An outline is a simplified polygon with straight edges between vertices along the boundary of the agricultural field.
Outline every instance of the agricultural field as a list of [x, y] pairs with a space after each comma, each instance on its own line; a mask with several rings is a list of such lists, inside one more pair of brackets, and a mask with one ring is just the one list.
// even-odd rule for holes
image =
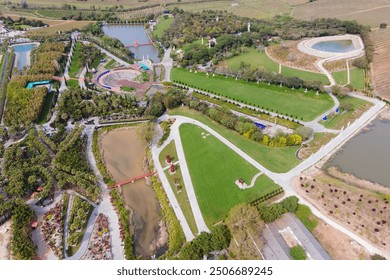
[[314, 92], [304, 93], [303, 90], [294, 90], [274, 85], [268, 85], [263, 83], [259, 84], [247, 82], [240, 80], [236, 80], [233, 78], [226, 78], [222, 76], [208, 77], [203, 73], [192, 73], [186, 70], [174, 68], [171, 73], [171, 79], [175, 81], [181, 82], [192, 86], [199, 87], [204, 90], [215, 92], [230, 99], [234, 99], [257, 107], [287, 115], [292, 115], [300, 119], [307, 120], [311, 120], [332, 107], [333, 103], [329, 96], [324, 94], [316, 96]]
[[374, 41], [375, 49], [375, 54], [373, 59], [372, 72], [374, 91], [375, 94], [390, 101], [390, 78], [389, 80], [390, 72], [390, 63], [389, 65], [390, 57], [390, 29], [380, 29], [372, 32], [372, 40]]
[[[321, 120], [320, 122], [327, 128], [334, 129], [340, 129], [348, 124], [348, 122], [352, 122], [358, 118], [367, 110], [372, 106], [372, 103], [367, 102], [367, 101], [352, 97], [348, 96], [343, 96], [345, 97], [339, 98], [340, 104], [340, 111], [338, 114], [328, 115], [328, 120], [326, 121]], [[346, 111], [344, 113], [343, 107], [351, 107]]]
[[[40, 36], [47, 36], [51, 35], [58, 34], [58, 32], [65, 32], [70, 31], [74, 29], [81, 29], [85, 27], [92, 22], [90, 21], [76, 21], [71, 20], [67, 21], [61, 21], [46, 28], [41, 28], [28, 31], [27, 34], [33, 36], [35, 35]], [[45, 20], [42, 21], [46, 22]]]
[[296, 18], [310, 20], [317, 18], [338, 18], [344, 20], [355, 20], [362, 24], [371, 26], [372, 27], [379, 27], [380, 23], [389, 21], [390, 7], [389, 1], [385, 0], [373, 0], [369, 1], [361, 0], [345, 0], [341, 1], [331, 0], [317, 0], [306, 4], [294, 7], [291, 15]]
[[[212, 1], [195, 3], [187, 4], [179, 4], [170, 5], [169, 8], [177, 7], [183, 9], [183, 10], [200, 12], [203, 10], [225, 10], [240, 16], [256, 18], [266, 18], [281, 14], [290, 13], [292, 8], [286, 1], [280, 0], [236, 0], [234, 1]], [[292, 0], [289, 2], [303, 2], [300, 0]]]
[[220, 62], [217, 66], [220, 70], [227, 68], [233, 70], [237, 70], [240, 66], [241, 62], [263, 70], [269, 72], [273, 72], [278, 73], [279, 69], [279, 65], [267, 56], [266, 52], [260, 52], [252, 48], [245, 50], [245, 52]]
[[[278, 189], [277, 185], [264, 175], [258, 177], [253, 187], [243, 190], [236, 185], [235, 181], [241, 178], [248, 184], [259, 171], [245, 160], [229, 148], [223, 144], [215, 137], [206, 133], [203, 129], [191, 124], [182, 124], [179, 129], [187, 162], [199, 205], [207, 225], [211, 226], [225, 218], [231, 208], [239, 203], [250, 202]], [[202, 136], [203, 133], [208, 136]]]
[[[187, 193], [182, 177], [181, 168], [180, 167], [180, 162], [176, 167], [175, 174], [171, 175], [168, 169], [164, 172], [174, 193], [182, 211], [193, 234], [197, 235], [198, 231], [191, 207], [189, 201]], [[172, 162], [178, 161], [178, 158], [176, 150], [175, 141], [171, 141], [161, 152], [159, 158], [160, 163], [163, 168], [169, 166], [165, 161], [166, 155], [170, 155]], [[176, 177], [180, 186], [179, 189], [175, 186], [175, 179]]]
[[154, 34], [157, 38], [161, 38], [166, 30], [169, 28], [174, 21], [174, 19], [173, 17], [169, 17], [165, 18], [166, 17], [162, 16], [157, 19], [157, 25], [156, 25], [154, 30], [153, 31], [153, 36]]
[[255, 160], [271, 171], [281, 173], [286, 172], [293, 168], [300, 162], [295, 155], [295, 154], [299, 147], [294, 146], [288, 147], [281, 147], [275, 148], [263, 145], [248, 139], [242, 136], [233, 130], [229, 130], [207, 117], [197, 111], [191, 110], [186, 107], [181, 107], [169, 111], [168, 114], [172, 116], [179, 115], [195, 119], [205, 124], [224, 137], [244, 152], [249, 155]]

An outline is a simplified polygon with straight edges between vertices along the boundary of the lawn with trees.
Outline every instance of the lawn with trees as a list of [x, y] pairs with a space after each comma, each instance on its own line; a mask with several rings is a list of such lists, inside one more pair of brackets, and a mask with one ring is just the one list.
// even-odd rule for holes
[[202, 73], [192, 73], [184, 69], [174, 68], [171, 73], [172, 80], [206, 91], [214, 93], [234, 100], [240, 102], [284, 115], [292, 116], [295, 118], [302, 119], [306, 121], [311, 120], [332, 107], [333, 103], [331, 99], [328, 95], [322, 94], [316, 96], [315, 92], [310, 92], [306, 93], [302, 90], [294, 90], [284, 87], [280, 87], [276, 85], [268, 85], [264, 83], [258, 84], [241, 80], [236, 80], [233, 78], [228, 78], [218, 75], [214, 77], [209, 77]]
[[231, 208], [237, 204], [245, 202], [251, 202], [261, 197], [278, 189], [277, 185], [264, 175], [258, 177], [253, 187], [243, 190], [238, 187], [235, 183], [236, 180], [243, 179], [246, 184], [250, 185], [253, 178], [259, 171], [253, 166], [225, 145], [221, 143], [218, 139], [202, 129], [192, 124], [182, 124], [179, 129], [188, 166], [197, 197], [199, 205], [206, 223], [209, 226], [225, 218]]
[[154, 29], [152, 34], [158, 38], [161, 38], [166, 30], [169, 29], [169, 28], [174, 21], [174, 18], [167, 15], [166, 15], [159, 17], [157, 20], [157, 24]]
[[295, 155], [298, 147], [294, 146], [290, 147], [281, 147], [275, 148], [263, 145], [255, 142], [240, 135], [236, 132], [228, 129], [214, 121], [197, 111], [189, 109], [186, 107], [179, 107], [168, 112], [170, 116], [179, 115], [189, 117], [199, 121], [205, 124], [214, 130], [250, 156], [255, 160], [271, 171], [280, 173], [288, 171], [299, 163], [299, 161]]
[[[198, 231], [195, 220], [188, 197], [186, 189], [183, 180], [180, 165], [180, 163], [176, 165], [175, 174], [170, 175], [169, 170], [165, 170], [165, 174], [168, 180], [173, 192], [174, 193], [182, 211], [193, 234], [196, 235]], [[166, 162], [166, 156], [169, 155], [172, 162], [178, 161], [178, 158], [176, 150], [175, 142], [171, 141], [160, 153], [159, 158], [160, 163], [162, 167], [169, 166]]]

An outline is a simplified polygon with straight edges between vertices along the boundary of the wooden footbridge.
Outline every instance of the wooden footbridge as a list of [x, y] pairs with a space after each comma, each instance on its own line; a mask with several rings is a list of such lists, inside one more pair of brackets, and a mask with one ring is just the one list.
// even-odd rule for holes
[[143, 175], [142, 175], [135, 177], [132, 178], [122, 182], [117, 183], [114, 185], [109, 187], [109, 189], [115, 188], [130, 183], [134, 183], [134, 182], [145, 178], [148, 177], [155, 175], [158, 172], [154, 171]]

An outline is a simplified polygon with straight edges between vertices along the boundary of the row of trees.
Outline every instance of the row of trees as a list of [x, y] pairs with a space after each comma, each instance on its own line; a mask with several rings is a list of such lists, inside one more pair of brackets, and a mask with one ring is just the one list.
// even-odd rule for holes
[[18, 29], [18, 26], [23, 25], [31, 26], [32, 27], [41, 27], [46, 25], [40, 20], [30, 19], [23, 17], [18, 18], [20, 19], [14, 20], [10, 17], [8, 17], [0, 16], [0, 20], [2, 20], [5, 27], [9, 29], [14, 28]]
[[68, 246], [76, 246], [81, 240], [83, 236], [82, 230], [85, 225], [89, 221], [87, 220], [92, 209], [92, 206], [86, 201], [77, 196], [75, 196], [73, 200], [72, 207], [69, 219], [69, 235], [67, 240]]
[[228, 228], [225, 224], [220, 224], [213, 227], [210, 233], [203, 232], [192, 240], [184, 245], [180, 252], [180, 259], [185, 260], [201, 260], [205, 256], [209, 256], [211, 252], [216, 251], [220, 251], [227, 248], [229, 245], [231, 240], [231, 236], [230, 232]]
[[157, 92], [156, 94], [152, 96], [149, 102], [149, 104], [146, 110], [145, 111], [145, 115], [148, 116], [156, 117], [156, 118], [162, 115], [167, 109], [171, 109], [180, 106], [184, 101], [186, 97], [183, 91], [177, 88], [169, 88], [167, 92], [168, 93], [162, 94], [161, 92]]
[[300, 145], [302, 142], [302, 136], [296, 133], [287, 135], [280, 132], [276, 137], [272, 137], [262, 132], [263, 131], [254, 124], [253, 120], [246, 118], [237, 116], [232, 113], [229, 108], [223, 106], [221, 107], [211, 107], [206, 103], [194, 100], [189, 102], [189, 107], [201, 112], [215, 121], [230, 129], [234, 130], [246, 138], [263, 144], [272, 147], [280, 147]]

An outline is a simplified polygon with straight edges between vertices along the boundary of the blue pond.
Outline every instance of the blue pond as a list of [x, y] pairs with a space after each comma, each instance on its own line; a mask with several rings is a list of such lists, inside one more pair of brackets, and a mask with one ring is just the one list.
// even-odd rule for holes
[[313, 49], [321, 51], [337, 53], [346, 53], [355, 50], [355, 48], [351, 40], [339, 40], [335, 41], [327, 41], [319, 42], [313, 45], [312, 46]]
[[31, 49], [37, 46], [35, 45], [37, 44], [25, 44], [21, 45], [17, 45], [13, 47], [15, 51], [16, 56], [14, 66], [19, 70], [26, 66], [29, 66], [30, 62], [30, 57], [29, 57]]

